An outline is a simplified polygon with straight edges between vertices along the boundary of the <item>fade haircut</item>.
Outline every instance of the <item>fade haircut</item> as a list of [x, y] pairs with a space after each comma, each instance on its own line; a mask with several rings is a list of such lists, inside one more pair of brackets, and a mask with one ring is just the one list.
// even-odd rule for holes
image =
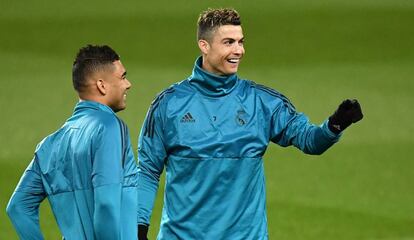
[[98, 46], [100, 45], [92, 45], [88, 44], [88, 45], [80, 49], [74, 61], [72, 69], [72, 77], [73, 85], [74, 89], [78, 92], [82, 92], [87, 85], [87, 78], [92, 74], [99, 71], [105, 70], [109, 67], [113, 67], [113, 62], [119, 60], [119, 56], [113, 49], [106, 45]]
[[197, 40], [201, 40], [201, 39], [205, 40], [209, 42], [212, 40], [213, 33], [221, 26], [226, 25], [241, 25], [240, 15], [237, 11], [231, 8], [213, 9], [209, 8], [201, 13], [198, 19]]

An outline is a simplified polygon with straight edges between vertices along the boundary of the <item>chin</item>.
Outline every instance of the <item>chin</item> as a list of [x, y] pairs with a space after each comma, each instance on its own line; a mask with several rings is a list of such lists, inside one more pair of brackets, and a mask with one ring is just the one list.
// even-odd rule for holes
[[114, 112], [118, 112], [124, 110], [126, 108], [125, 104], [124, 106], [120, 106], [112, 108], [112, 109]]
[[237, 69], [233, 70], [231, 70], [226, 72], [226, 75], [231, 75], [237, 73]]

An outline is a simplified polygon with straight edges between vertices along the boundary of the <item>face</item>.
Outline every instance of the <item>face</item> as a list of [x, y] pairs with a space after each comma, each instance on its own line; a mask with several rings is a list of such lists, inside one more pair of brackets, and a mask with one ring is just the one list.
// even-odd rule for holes
[[106, 96], [105, 94], [107, 105], [115, 112], [121, 111], [126, 108], [126, 101], [127, 91], [131, 86], [131, 84], [126, 77], [126, 71], [120, 60], [113, 62], [114, 67], [110, 71], [106, 71], [104, 79], [106, 86]]
[[213, 38], [209, 41], [203, 40], [199, 40], [199, 47], [202, 52], [203, 56], [203, 64], [202, 68], [209, 72], [213, 73], [217, 75], [228, 75], [236, 73], [238, 69], [239, 64], [245, 52], [243, 44], [244, 38], [242, 31], [242, 27], [233, 25], [223, 25], [218, 28], [214, 33], [213, 31]]

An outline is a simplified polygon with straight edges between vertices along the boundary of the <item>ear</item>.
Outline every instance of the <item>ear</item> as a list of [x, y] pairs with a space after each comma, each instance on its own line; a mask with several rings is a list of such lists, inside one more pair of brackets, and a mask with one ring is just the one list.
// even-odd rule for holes
[[207, 54], [210, 48], [210, 46], [208, 42], [205, 40], [201, 39], [198, 41], [198, 45], [202, 54]]
[[96, 81], [96, 85], [98, 90], [102, 95], [106, 95], [107, 91], [107, 89], [105, 83], [103, 79], [99, 79]]

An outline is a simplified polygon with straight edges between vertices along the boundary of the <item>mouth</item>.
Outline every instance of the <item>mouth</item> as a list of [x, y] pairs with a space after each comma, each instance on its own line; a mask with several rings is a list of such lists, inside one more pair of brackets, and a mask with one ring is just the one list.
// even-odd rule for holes
[[227, 62], [234, 64], [236, 64], [240, 62], [240, 58], [230, 58], [226, 60], [228, 61]]

